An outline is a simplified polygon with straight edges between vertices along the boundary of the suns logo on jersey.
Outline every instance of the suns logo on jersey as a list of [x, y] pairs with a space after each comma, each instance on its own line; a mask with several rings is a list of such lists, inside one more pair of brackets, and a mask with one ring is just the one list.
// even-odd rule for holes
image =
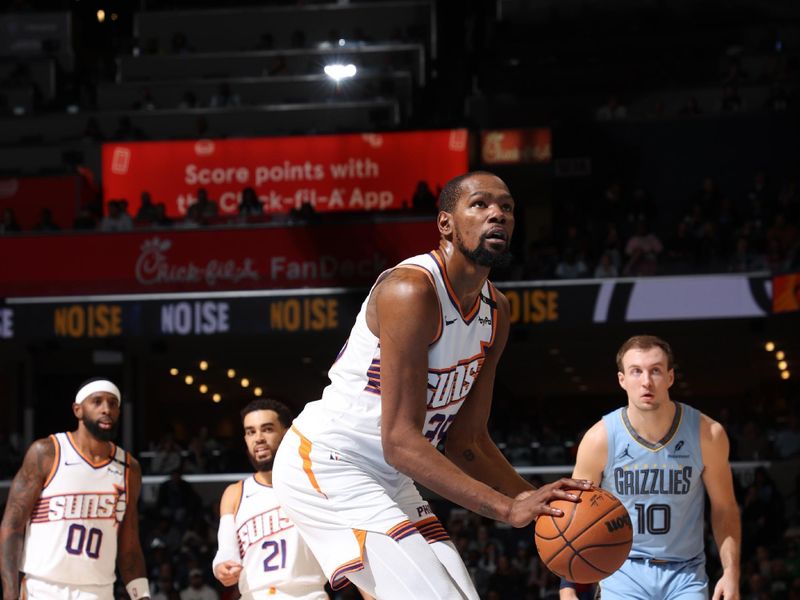
[[237, 535], [239, 542], [240, 552], [243, 557], [249, 547], [279, 532], [294, 526], [278, 506], [265, 512], [255, 516], [246, 521], [237, 531]]
[[66, 520], [114, 519], [119, 524], [124, 517], [126, 506], [126, 493], [119, 490], [115, 493], [88, 493], [66, 494], [41, 498], [34, 509], [32, 517], [32, 523], [52, 522]]
[[428, 398], [427, 405], [428, 409], [439, 409], [464, 399], [468, 394], [474, 382], [478, 375], [484, 360], [482, 356], [447, 369], [441, 370], [430, 369], [428, 373]]

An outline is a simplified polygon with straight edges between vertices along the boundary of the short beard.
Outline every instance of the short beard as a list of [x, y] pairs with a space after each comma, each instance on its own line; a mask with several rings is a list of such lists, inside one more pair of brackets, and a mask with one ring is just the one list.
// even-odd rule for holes
[[274, 462], [274, 457], [266, 461], [258, 461], [251, 455], [249, 455], [249, 459], [251, 464], [253, 468], [256, 472], [268, 472], [272, 471]]
[[83, 424], [92, 436], [101, 441], [108, 442], [112, 441], [116, 436], [118, 423], [116, 421], [109, 430], [100, 428], [98, 422], [91, 420], [84, 416], [82, 420]]
[[456, 232], [455, 239], [458, 250], [469, 260], [482, 267], [497, 268], [503, 268], [507, 267], [511, 264], [513, 257], [511, 253], [508, 249], [508, 242], [506, 242], [506, 249], [499, 252], [492, 252], [485, 247], [484, 243], [487, 239], [485, 235], [482, 235], [475, 249], [469, 250], [464, 244], [460, 235]]

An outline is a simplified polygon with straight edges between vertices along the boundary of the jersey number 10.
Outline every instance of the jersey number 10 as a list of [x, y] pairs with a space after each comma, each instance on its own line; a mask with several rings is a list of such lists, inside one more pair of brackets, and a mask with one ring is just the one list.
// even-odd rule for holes
[[671, 513], [671, 507], [666, 504], [654, 504], [647, 506], [638, 503], [634, 505], [637, 515], [637, 534], [643, 534], [662, 535], [668, 533], [670, 529]]

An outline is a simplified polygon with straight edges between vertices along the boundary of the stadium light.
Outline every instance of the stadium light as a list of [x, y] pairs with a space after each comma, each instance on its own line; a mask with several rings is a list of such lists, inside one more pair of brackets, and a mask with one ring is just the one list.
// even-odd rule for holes
[[105, 21], [105, 17], [106, 15], [104, 10], [103, 9], [99, 9], [96, 14], [97, 20], [99, 23], [103, 23]]
[[247, 388], [250, 384], [250, 382], [248, 378], [242, 378], [240, 383], [243, 388]]
[[788, 363], [787, 362], [782, 360], [778, 362], [778, 367], [781, 371], [785, 371], [788, 367]]
[[208, 369], [209, 363], [205, 360], [201, 360], [199, 364], [199, 366], [200, 370], [204, 371]]
[[777, 351], [775, 355], [776, 360], [781, 361], [783, 361], [785, 358], [785, 353], [782, 351]]
[[790, 372], [787, 370], [785, 370], [781, 372], [781, 375], [780, 375], [783, 380], [788, 380], [790, 377]]
[[194, 381], [194, 379], [192, 375], [186, 375], [184, 380], [187, 385], [191, 385]]
[[199, 391], [203, 394], [205, 394], [208, 390], [208, 388], [206, 384], [201, 384], [199, 387]]
[[169, 373], [173, 376], [177, 376], [179, 372], [179, 370], [178, 369], [173, 367], [174, 368], [170, 368]]
[[774, 342], [770, 341], [767, 341], [765, 345], [765, 349], [766, 351], [771, 352], [775, 349], [775, 345]]
[[341, 81], [342, 79], [355, 77], [357, 70], [355, 65], [351, 63], [346, 65], [337, 63], [324, 66], [324, 73], [337, 82]]
[[213, 393], [212, 399], [214, 403], [219, 403], [221, 400], [222, 399], [220, 394], [219, 393], [215, 393], [214, 395]]
[[262, 396], [263, 392], [262, 388], [260, 387], [255, 387], [254, 390], [254, 395], [258, 397]]
[[229, 378], [233, 379], [236, 375], [236, 371], [233, 369], [228, 369], [227, 374], [228, 378]]

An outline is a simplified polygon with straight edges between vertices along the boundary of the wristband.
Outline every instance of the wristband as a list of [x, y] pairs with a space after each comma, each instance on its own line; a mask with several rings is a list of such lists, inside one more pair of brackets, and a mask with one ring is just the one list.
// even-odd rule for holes
[[148, 579], [145, 577], [140, 577], [131, 581], [125, 586], [131, 599], [132, 600], [139, 600], [142, 598], [150, 598], [150, 591]]
[[576, 589], [576, 584], [567, 580], [567, 579], [562, 577], [560, 581], [560, 584], [559, 589]]

